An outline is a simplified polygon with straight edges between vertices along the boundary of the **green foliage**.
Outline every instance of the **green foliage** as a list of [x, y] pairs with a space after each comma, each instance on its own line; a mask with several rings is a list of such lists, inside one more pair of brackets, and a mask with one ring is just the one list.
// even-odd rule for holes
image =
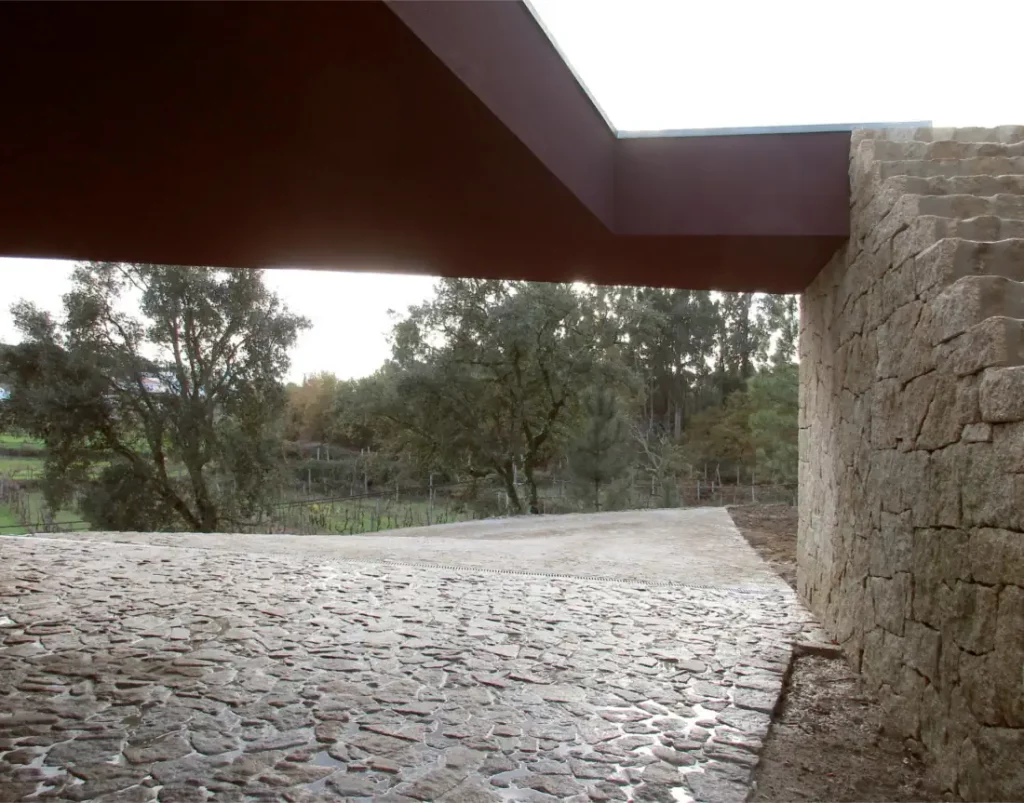
[[0, 456], [0, 476], [12, 479], [33, 479], [42, 475], [44, 462], [40, 457]]
[[385, 366], [373, 375], [361, 379], [339, 382], [335, 390], [331, 410], [331, 423], [328, 434], [331, 442], [356, 450], [377, 451], [381, 444], [387, 442], [390, 436], [386, 423], [378, 414], [394, 393], [395, 373], [393, 366]]
[[583, 391], [603, 369], [598, 354], [599, 323], [589, 304], [569, 286], [474, 280], [443, 280], [437, 287], [435, 299], [415, 309], [395, 327], [393, 338], [393, 381], [380, 390], [381, 413], [395, 433], [392, 445], [423, 467], [441, 467], [465, 477], [499, 475], [515, 510], [524, 509], [516, 483], [520, 470], [527, 485], [529, 511], [539, 512], [535, 472], [564, 450], [574, 418], [578, 415]]
[[326, 442], [330, 437], [334, 422], [333, 417], [335, 401], [343, 384], [332, 372], [322, 372], [304, 378], [302, 385], [288, 385], [287, 390], [287, 408], [285, 430], [285, 437], [294, 441]]
[[[288, 365], [288, 350], [307, 321], [288, 312], [264, 285], [260, 271], [219, 271], [202, 268], [90, 263], [75, 268], [72, 290], [65, 296], [62, 323], [25, 301], [11, 308], [24, 340], [5, 354], [0, 368], [12, 381], [12, 398], [5, 405], [12, 424], [46, 443], [44, 487], [49, 505], [56, 510], [75, 494], [82, 494], [84, 509], [98, 524], [138, 521], [210, 532], [253, 515], [266, 504], [267, 492], [276, 482], [285, 394], [280, 380]], [[98, 477], [90, 477], [91, 466], [113, 461]], [[137, 511], [117, 512], [113, 506], [142, 506]]]
[[[79, 266], [60, 315], [54, 318], [24, 303], [13, 309], [24, 340], [0, 351], [0, 376], [16, 393], [0, 406], [0, 428], [37, 441], [39, 449], [0, 442], [0, 464], [25, 472], [27, 460], [55, 510], [65, 510], [76, 500], [95, 527], [139, 529], [249, 529], [268, 520], [273, 502], [300, 494], [327, 497], [440, 484], [460, 485], [458, 509], [467, 515], [675, 504], [704, 497], [697, 476], [727, 483], [751, 480], [790, 485], [797, 471], [796, 378], [797, 303], [795, 297], [643, 288], [601, 288], [499, 281], [441, 280], [432, 298], [398, 319], [391, 333], [392, 357], [372, 376], [347, 381], [323, 372], [282, 388], [288, 350], [306, 322], [290, 314], [264, 287], [259, 273], [98, 263]], [[382, 513], [372, 506], [326, 508], [321, 501], [293, 525], [301, 531], [352, 532], [421, 519], [420, 513]]]
[[[440, 471], [453, 480], [495, 479], [502, 484], [514, 510], [537, 509], [538, 479], [554, 467], [568, 467], [575, 479], [597, 472], [583, 469], [579, 442], [593, 423], [584, 406], [585, 388], [604, 383], [614, 390], [627, 433], [623, 449], [632, 480], [651, 486], [666, 504], [675, 504], [677, 481], [704, 469], [736, 480], [759, 477], [759, 453], [768, 467], [762, 479], [773, 481], [796, 450], [796, 437], [758, 417], [759, 428], [772, 427], [778, 441], [755, 438], [750, 419], [763, 401], [746, 390], [768, 366], [793, 365], [796, 329], [796, 298], [642, 288], [587, 288], [490, 281], [446, 280], [439, 283], [434, 298], [398, 321], [392, 333], [392, 360], [373, 377], [336, 386], [331, 442], [392, 455], [414, 477]], [[597, 477], [606, 506], [614, 495], [614, 477]], [[594, 501], [593, 479], [585, 479], [587, 499]]]
[[721, 406], [709, 408], [692, 418], [686, 433], [686, 450], [689, 460], [695, 464], [710, 464], [720, 471], [724, 464], [727, 471], [735, 471], [738, 466], [750, 465], [755, 455], [749, 424], [751, 410], [749, 396], [743, 391], [736, 391], [727, 397]]
[[595, 510], [601, 510], [601, 488], [621, 476], [628, 466], [630, 455], [627, 449], [627, 425], [618, 408], [618, 404], [614, 394], [603, 387], [590, 392], [584, 402], [585, 420], [583, 429], [573, 443], [568, 453], [569, 466], [577, 479], [587, 484], [591, 491]]
[[339, 501], [321, 502], [302, 507], [286, 508], [273, 514], [270, 523], [281, 527], [287, 532], [307, 532], [313, 534], [334, 534], [343, 535], [382, 531], [391, 529], [453, 523], [473, 519], [473, 513], [464, 505], [457, 505], [448, 500], [442, 500], [435, 504], [420, 500], [396, 500], [392, 497], [381, 497]]
[[20, 526], [21, 523], [18, 518], [8, 505], [0, 503], [0, 535], [12, 535], [21, 534], [25, 531]]
[[763, 479], [775, 483], [796, 487], [798, 472], [798, 366], [793, 363], [784, 363], [770, 370], [763, 371], [751, 380], [748, 389], [750, 411], [749, 424], [751, 439], [756, 452], [757, 468]]
[[686, 449], [688, 458], [694, 463], [711, 464], [716, 470], [731, 473], [746, 471], [763, 482], [794, 487], [796, 483], [798, 464], [798, 366], [791, 362], [784, 362], [771, 368], [765, 368], [749, 380], [746, 390], [733, 392], [720, 407], [709, 408], [693, 418], [686, 432]]
[[775, 349], [771, 357], [771, 364], [776, 367], [788, 365], [794, 363], [797, 357], [797, 349], [799, 334], [799, 320], [798, 297], [792, 294], [791, 296], [767, 296], [763, 305], [766, 311], [766, 325], [769, 330], [776, 331], [778, 335]]
[[643, 390], [639, 398], [642, 409], [637, 415], [646, 419], [643, 429], [647, 432], [659, 427], [673, 438], [679, 439], [687, 416], [708, 403], [713, 390], [708, 384], [713, 371], [708, 359], [715, 353], [716, 340], [723, 325], [721, 304], [708, 292], [643, 288], [616, 289], [608, 299], [608, 314], [617, 334], [623, 362], [630, 367]]
[[177, 517], [172, 506], [163, 499], [157, 487], [145, 476], [141, 478], [130, 463], [119, 461], [105, 468], [97, 479], [89, 483], [78, 501], [79, 511], [94, 529], [121, 531], [158, 531], [172, 529], [177, 522]]

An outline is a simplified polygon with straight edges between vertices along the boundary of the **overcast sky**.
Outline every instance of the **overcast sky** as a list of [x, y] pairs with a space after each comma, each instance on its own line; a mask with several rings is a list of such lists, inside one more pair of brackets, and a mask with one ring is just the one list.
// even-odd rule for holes
[[[266, 282], [292, 310], [312, 320], [312, 328], [301, 334], [292, 355], [291, 381], [301, 381], [303, 375], [330, 370], [344, 378], [365, 376], [374, 372], [390, 354], [386, 337], [392, 325], [387, 312], [390, 308], [401, 312], [429, 297], [434, 280], [428, 277], [304, 270], [279, 269], [266, 271]], [[0, 342], [15, 342], [17, 338], [9, 311], [11, 302], [25, 298], [54, 313], [61, 310], [61, 297], [70, 287], [69, 276], [73, 263], [46, 260], [0, 259]]]
[[[529, 0], [550, 34], [611, 122], [619, 131], [930, 120], [936, 125], [981, 126], [1024, 123], [1024, 93], [1020, 88], [1021, 35], [1024, 30], [1024, 0], [975, 0], [971, 3], [945, 4], [931, 0], [859, 0], [854, 5], [833, 0], [801, 0], [693, 2], [686, 0]], [[293, 352], [292, 380], [323, 369], [348, 378], [372, 373], [387, 356], [388, 309], [403, 310], [429, 296], [433, 280], [423, 277], [288, 270], [268, 271], [268, 281], [290, 307], [313, 321]], [[8, 306], [21, 297], [55, 312], [68, 285], [69, 263], [0, 258], [0, 343], [15, 339]]]
[[935, 125], [978, 126], [1024, 123], [1024, 93], [1020, 89], [1024, 4], [1021, 0], [975, 0], [965, 4], [930, 0], [771, 0], [721, 0], [712, 3], [687, 0], [528, 0], [565, 56], [618, 130], [638, 130], [931, 120]]

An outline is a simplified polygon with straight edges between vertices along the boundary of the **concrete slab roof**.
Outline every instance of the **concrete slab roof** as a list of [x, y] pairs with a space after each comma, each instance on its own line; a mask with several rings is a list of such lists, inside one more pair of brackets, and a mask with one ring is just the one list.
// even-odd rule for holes
[[0, 255], [246, 267], [301, 266], [453, 275], [783, 292], [801, 291], [848, 235], [848, 130], [619, 137], [610, 129], [527, 7], [522, 2], [378, 0], [342, 3], [0, 4], [0, 90], [6, 122], [0, 134]]

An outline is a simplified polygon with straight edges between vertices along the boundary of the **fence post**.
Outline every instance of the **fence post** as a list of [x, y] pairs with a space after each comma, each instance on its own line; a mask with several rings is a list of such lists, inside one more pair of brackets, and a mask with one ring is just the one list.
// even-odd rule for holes
[[427, 523], [428, 526], [432, 524], [432, 513], [434, 493], [433, 490], [433, 472], [429, 473], [428, 490], [428, 500]]

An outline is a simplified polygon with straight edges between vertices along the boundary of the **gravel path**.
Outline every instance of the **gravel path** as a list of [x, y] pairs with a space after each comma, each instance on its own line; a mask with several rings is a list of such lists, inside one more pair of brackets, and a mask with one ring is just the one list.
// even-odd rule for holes
[[813, 624], [788, 587], [772, 575], [737, 533], [723, 509], [530, 519], [457, 525], [394, 535], [338, 538], [100, 534], [69, 538], [0, 537], [0, 798], [7, 800], [184, 801], [305, 800], [400, 801], [743, 801], [790, 658], [790, 640]]
[[488, 570], [559, 573], [610, 578], [639, 578], [696, 585], [778, 587], [781, 581], [744, 541], [725, 508], [698, 508], [634, 512], [522, 517], [397, 530], [381, 534], [353, 536], [311, 536], [118, 533], [91, 533], [62, 536], [76, 541], [128, 543], [240, 551], [249, 554], [285, 554], [312, 558], [429, 563]]

